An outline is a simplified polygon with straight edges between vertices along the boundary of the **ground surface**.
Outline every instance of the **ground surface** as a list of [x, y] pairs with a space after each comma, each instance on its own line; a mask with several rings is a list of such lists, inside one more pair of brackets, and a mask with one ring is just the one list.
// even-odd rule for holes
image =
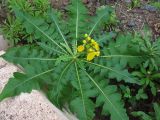
[[142, 2], [142, 6], [133, 8], [134, 9], [128, 10], [128, 9], [125, 3], [123, 2], [121, 2], [116, 5], [117, 6], [116, 8], [116, 12], [121, 24], [120, 25], [121, 30], [125, 31], [126, 30], [142, 30], [145, 25], [148, 25], [151, 29], [154, 35], [154, 37], [158, 37], [160, 34], [160, 13], [157, 8], [152, 7], [149, 5], [147, 5], [147, 2]]
[[[115, 6], [117, 16], [120, 22], [119, 27], [120, 30], [124, 31], [131, 30], [131, 31], [136, 30], [142, 30], [145, 25], [148, 25], [151, 29], [153, 33], [153, 36], [157, 38], [159, 35], [160, 37], [160, 11], [154, 7], [148, 5], [149, 0], [141, 0], [141, 4], [140, 6], [129, 9], [128, 5], [130, 1], [131, 0], [119, 0], [119, 2], [116, 2], [116, 0], [83, 0], [84, 4], [85, 3], [89, 10], [89, 14], [94, 16], [96, 8], [100, 6], [101, 5], [110, 5]], [[55, 8], [61, 9], [65, 9], [65, 6], [68, 4], [69, 0], [51, 0], [52, 2], [52, 6]]]

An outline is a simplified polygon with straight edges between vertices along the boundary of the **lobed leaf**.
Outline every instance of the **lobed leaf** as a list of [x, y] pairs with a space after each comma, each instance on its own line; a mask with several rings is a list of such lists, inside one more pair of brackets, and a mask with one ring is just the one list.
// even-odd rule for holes
[[103, 107], [102, 111], [103, 113], [103, 114], [107, 115], [108, 112], [111, 116], [111, 120], [129, 120], [128, 115], [127, 117], [126, 110], [124, 108], [124, 106], [121, 100], [121, 98], [120, 94], [117, 93], [117, 88], [114, 86], [105, 85], [105, 87], [103, 82], [102, 81], [103, 84], [99, 84], [102, 82], [99, 81], [94, 80], [88, 73], [84, 71], [87, 76], [88, 76], [95, 86], [99, 92], [98, 97], [97, 95], [96, 105], [98, 106], [102, 105]]

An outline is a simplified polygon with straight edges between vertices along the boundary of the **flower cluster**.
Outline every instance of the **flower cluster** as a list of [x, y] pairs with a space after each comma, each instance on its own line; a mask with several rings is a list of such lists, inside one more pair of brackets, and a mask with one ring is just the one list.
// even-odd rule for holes
[[93, 60], [97, 55], [97, 58], [100, 54], [100, 48], [98, 43], [87, 34], [84, 35], [85, 39], [83, 41], [83, 45], [78, 46], [77, 50], [79, 51], [77, 52], [84, 52], [84, 50], [87, 54], [87, 60], [89, 61]]

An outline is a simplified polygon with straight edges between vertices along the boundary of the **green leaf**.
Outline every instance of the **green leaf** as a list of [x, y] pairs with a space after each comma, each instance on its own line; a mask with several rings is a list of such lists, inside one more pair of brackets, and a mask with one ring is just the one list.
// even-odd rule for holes
[[160, 78], [160, 73], [157, 73], [153, 75], [152, 76], [153, 79], [157, 79]]
[[[6, 60], [15, 64], [17, 64], [24, 68], [24, 69], [30, 66], [35, 70], [33, 71], [37, 71], [37, 73], [42, 72], [43, 68], [44, 70], [51, 69], [51, 66], [46, 66], [49, 64], [53, 66], [54, 66], [54, 63], [59, 59], [57, 58], [53, 58], [44, 51], [38, 47], [30, 46], [26, 45], [28, 46], [20, 46], [15, 48], [11, 48], [7, 50], [7, 51], [2, 57]], [[40, 65], [42, 66], [39, 66]]]
[[147, 99], [148, 97], [146, 93], [145, 93], [143, 89], [139, 89], [137, 94], [136, 97], [137, 100], [143, 99]]
[[130, 75], [128, 72], [129, 71], [123, 70], [121, 70], [119, 66], [117, 66], [114, 68], [113, 68], [99, 64], [90, 62], [83, 60], [83, 62], [90, 64], [91, 67], [91, 65], [94, 66], [94, 69], [97, 69], [97, 67], [104, 69], [107, 69], [109, 72], [108, 76], [109, 74], [109, 78], [117, 78], [118, 81], [123, 80], [126, 82], [130, 83], [134, 83], [139, 84], [136, 78], [134, 78], [131, 76]]
[[[30, 34], [33, 33], [34, 33], [35, 38], [38, 39], [42, 39], [45, 40], [42, 38], [46, 38], [49, 42], [51, 42], [57, 47], [61, 50], [66, 53], [66, 51], [59, 45], [57, 41], [52, 38], [54, 36], [52, 35], [51, 35], [45, 32], [46, 30], [51, 31], [53, 31], [53, 32], [50, 32], [54, 34], [54, 32], [52, 28], [48, 27], [47, 28], [45, 27], [49, 25], [48, 24], [44, 22], [45, 21], [41, 18], [33, 17], [16, 9], [13, 11], [15, 11], [16, 17], [20, 19], [23, 23], [24, 26]], [[39, 21], [43, 21], [41, 22], [37, 22], [37, 20]], [[29, 30], [30, 29], [32, 30]], [[37, 35], [37, 38], [36, 37]]]
[[93, 17], [91, 22], [93, 22], [89, 25], [91, 25], [91, 29], [89, 33], [89, 37], [93, 32], [94, 31], [98, 28], [102, 26], [100, 25], [104, 22], [102, 21], [108, 21], [109, 20], [109, 16], [112, 12], [112, 8], [108, 7], [110, 6], [104, 6], [106, 7], [101, 7], [101, 8], [97, 10], [96, 15], [97, 16]]
[[95, 81], [85, 70], [84, 73], [88, 76], [95, 86], [99, 92], [99, 94], [96, 102], [97, 106], [104, 104], [103, 105], [103, 113], [105, 114], [109, 112], [111, 116], [111, 120], [129, 120], [128, 115], [127, 117], [126, 110], [124, 108], [122, 101], [121, 103], [121, 98], [120, 94], [117, 93], [117, 88], [114, 86], [108, 86], [104, 87], [99, 84], [99, 82]]
[[142, 111], [134, 111], [136, 112], [132, 112], [131, 114], [136, 117], [140, 117], [141, 119], [142, 120], [154, 120], [151, 118], [152, 117]]
[[47, 52], [47, 53], [56, 55], [57, 54], [61, 54], [65, 55], [66, 54], [52, 47], [53, 46], [45, 43], [39, 42], [37, 44]]
[[[88, 82], [87, 78], [86, 80], [84, 76], [82, 73], [78, 73], [81, 72], [78, 68], [77, 63], [75, 63], [75, 68], [77, 80], [76, 83], [77, 85], [75, 86], [78, 91], [80, 95], [75, 97], [71, 102], [70, 105], [72, 110], [75, 111], [79, 119], [80, 117], [80, 120], [89, 120], [93, 119], [94, 115], [95, 104], [93, 102], [89, 97], [90, 97], [90, 93], [89, 92], [93, 93], [92, 92], [94, 91], [91, 91], [91, 85], [86, 82]], [[76, 105], [77, 104], [79, 105]]]
[[87, 23], [89, 22], [87, 22], [89, 18], [89, 16], [87, 16], [87, 10], [85, 6], [83, 4], [81, 0], [71, 0], [70, 3], [67, 8], [69, 16], [70, 16], [69, 19], [70, 23], [69, 21], [68, 26], [70, 29], [71, 34], [69, 35], [71, 39], [72, 39], [74, 44], [73, 43], [73, 47], [75, 54], [77, 51], [77, 42], [82, 35], [86, 33], [87, 25], [88, 27]]
[[56, 86], [55, 87], [51, 87], [51, 88], [48, 93], [49, 99], [55, 104], [59, 107], [62, 106], [61, 100], [63, 96], [63, 94], [62, 94], [64, 89], [68, 87], [69, 85], [68, 86], [69, 81], [75, 78], [76, 78], [75, 75], [75, 73], [73, 61], [70, 61], [66, 62], [61, 62], [61, 63], [56, 65], [53, 72], [54, 72], [53, 76], [54, 75], [52, 79], [54, 79], [54, 83], [53, 81], [52, 86]]
[[65, 47], [71, 55], [72, 53], [73, 55], [72, 51], [69, 46], [68, 43], [63, 34], [58, 23], [57, 17], [55, 16], [53, 10], [51, 10], [53, 11], [48, 14], [51, 16], [51, 17], [56, 26], [56, 27], [58, 30], [58, 31], [62, 37], [63, 40], [66, 45], [66, 47]]
[[31, 77], [29, 77], [23, 74], [19, 73], [15, 73], [14, 76], [16, 78], [11, 78], [5, 87], [0, 95], [0, 101], [1, 101], [7, 97], [9, 97], [13, 96], [18, 95], [22, 92], [31, 92], [33, 88], [34, 89], [38, 89], [40, 88], [38, 82], [38, 80], [37, 79], [43, 75], [53, 71], [53, 69], [52, 69], [45, 71], [41, 73], [35, 75]]
[[137, 66], [138, 65], [139, 65], [147, 59], [148, 55], [144, 53], [141, 51], [140, 50], [140, 46], [136, 44], [133, 42], [131, 41], [134, 39], [132, 35], [130, 34], [121, 34], [117, 36], [116, 41], [110, 41], [108, 47], [104, 47], [103, 52], [105, 55], [101, 57], [105, 59], [105, 57], [107, 61], [114, 65], [118, 63], [124, 68], [128, 65], [132, 68]]
[[150, 85], [152, 94], [153, 94], [155, 97], [157, 93], [157, 89], [155, 85], [151, 80], [149, 84]]
[[[74, 99], [73, 101], [71, 101], [70, 105], [72, 110], [75, 112], [76, 112], [76, 114], [80, 120], [92, 120], [94, 115], [93, 110], [94, 112], [94, 106], [95, 106], [93, 102], [91, 100], [83, 98], [84, 99], [80, 98], [78, 98]], [[84, 107], [85, 105], [85, 109]]]
[[97, 36], [94, 36], [94, 38], [98, 44], [102, 47], [104, 47], [104, 45], [105, 45], [111, 41], [116, 35], [116, 33], [111, 31], [112, 32], [107, 33], [109, 32], [105, 33], [103, 34], [105, 35], [101, 35], [101, 34]]
[[142, 72], [137, 71], [133, 71], [132, 74], [134, 76], [140, 77], [141, 78], [145, 76], [141, 73]]
[[90, 17], [87, 15], [87, 11], [88, 12], [86, 8], [83, 4], [81, 0], [71, 0], [69, 6], [68, 5], [67, 10], [70, 12], [68, 13], [70, 17], [69, 20], [70, 21], [68, 25], [69, 25], [70, 29], [70, 30], [74, 36], [73, 39], [76, 39], [80, 37], [80, 35], [85, 33], [86, 32], [85, 29], [87, 24], [85, 22], [89, 23], [87, 21], [87, 19]]
[[154, 108], [156, 120], [160, 120], [160, 105], [157, 103], [152, 104], [154, 105]]

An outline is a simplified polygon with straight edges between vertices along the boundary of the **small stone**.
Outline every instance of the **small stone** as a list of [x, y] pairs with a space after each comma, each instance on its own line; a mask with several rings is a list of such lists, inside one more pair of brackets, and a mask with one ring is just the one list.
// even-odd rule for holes
[[131, 20], [127, 22], [129, 23], [127, 25], [130, 27], [134, 27], [136, 25], [135, 21]]
[[160, 23], [155, 23], [157, 24], [154, 24], [155, 31], [158, 33], [160, 33]]
[[127, 23], [127, 20], [122, 20], [121, 23], [123, 24]]
[[142, 10], [143, 9], [147, 10], [151, 12], [156, 12], [157, 10], [157, 8], [151, 5], [144, 5], [146, 6], [142, 6]]
[[133, 1], [129, 0], [125, 0], [126, 3], [131, 3]]

